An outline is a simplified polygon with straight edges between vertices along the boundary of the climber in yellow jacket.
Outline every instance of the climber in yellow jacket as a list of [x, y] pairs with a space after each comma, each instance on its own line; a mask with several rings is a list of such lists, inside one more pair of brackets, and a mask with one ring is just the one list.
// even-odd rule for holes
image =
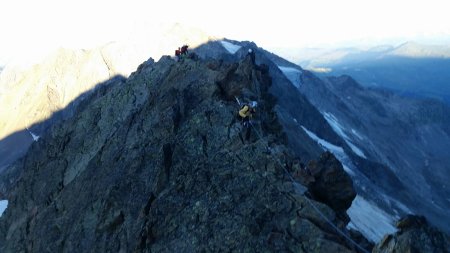
[[250, 137], [251, 128], [250, 125], [250, 120], [256, 111], [257, 102], [256, 101], [252, 101], [251, 103], [242, 105], [240, 110], [239, 111], [239, 116], [241, 117], [242, 123], [242, 124], [247, 130], [245, 139], [248, 140]]

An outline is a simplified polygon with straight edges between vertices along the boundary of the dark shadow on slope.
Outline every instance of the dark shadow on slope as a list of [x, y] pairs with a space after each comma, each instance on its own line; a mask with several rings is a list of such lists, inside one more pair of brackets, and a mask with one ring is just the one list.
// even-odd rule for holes
[[24, 155], [26, 151], [33, 141], [33, 138], [27, 130], [22, 130], [11, 134], [0, 141], [0, 173], [10, 164], [20, 157]]
[[33, 132], [36, 136], [44, 137], [51, 134], [51, 130], [52, 126], [71, 118], [79, 112], [84, 110], [90, 102], [104, 95], [108, 89], [121, 84], [125, 82], [126, 78], [119, 75], [117, 75], [105, 81], [97, 84], [92, 89], [81, 94], [64, 108], [53, 113], [51, 117], [44, 121], [38, 122], [30, 126], [29, 130], [25, 129], [14, 132], [0, 141], [0, 199], [5, 198], [8, 194], [8, 189], [13, 185], [20, 173], [20, 168], [18, 166], [14, 166], [14, 162], [25, 156], [28, 150], [34, 141], [32, 136], [29, 131]]

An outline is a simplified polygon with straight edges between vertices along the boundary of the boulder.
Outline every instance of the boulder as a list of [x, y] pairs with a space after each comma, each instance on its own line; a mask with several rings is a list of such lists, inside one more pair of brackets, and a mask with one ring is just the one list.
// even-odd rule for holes
[[308, 163], [307, 168], [308, 169], [315, 181], [309, 183], [308, 188], [313, 198], [328, 205], [337, 212], [344, 213], [351, 206], [353, 199], [357, 196], [351, 179], [343, 169], [342, 164], [335, 158], [333, 154], [329, 152], [324, 152], [317, 161], [312, 161]]

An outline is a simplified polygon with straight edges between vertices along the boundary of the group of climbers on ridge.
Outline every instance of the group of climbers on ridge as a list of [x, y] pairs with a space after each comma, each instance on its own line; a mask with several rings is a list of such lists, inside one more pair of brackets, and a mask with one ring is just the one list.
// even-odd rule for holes
[[175, 55], [178, 62], [182, 57], [187, 55], [188, 53], [188, 47], [190, 46], [186, 45], [184, 45], [180, 48], [179, 46], [175, 51]]

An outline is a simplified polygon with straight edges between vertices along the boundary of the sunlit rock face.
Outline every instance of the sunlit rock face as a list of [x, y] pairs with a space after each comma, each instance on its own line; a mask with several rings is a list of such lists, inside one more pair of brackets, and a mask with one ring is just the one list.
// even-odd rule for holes
[[[139, 65], [150, 57], [158, 59], [163, 55], [171, 55], [176, 48], [184, 44], [194, 47], [212, 38], [202, 31], [177, 24], [172, 24], [159, 27], [149, 27], [149, 30], [137, 34], [131, 38], [126, 38], [122, 41], [112, 42], [96, 48], [86, 50], [80, 49], [58, 49], [51, 53], [38, 63], [32, 64], [29, 58], [27, 62], [14, 62], [0, 70], [0, 172], [7, 165], [25, 153], [32, 141], [36, 139], [33, 135], [38, 136], [47, 128], [58, 120], [65, 119], [71, 116], [74, 110], [83, 98], [83, 93], [87, 93], [99, 84], [116, 75], [129, 76]], [[54, 113], [60, 111], [63, 107], [65, 110], [55, 117]], [[39, 124], [44, 120], [46, 124]], [[77, 102], [73, 100], [79, 98]]]
[[[0, 169], [5, 166], [24, 153], [33, 140], [31, 133], [25, 129], [30, 128], [34, 135], [39, 135], [51, 122], [45, 125], [37, 126], [36, 124], [48, 119], [56, 112], [66, 107], [77, 97], [91, 89], [97, 84], [110, 78], [111, 67], [107, 65], [100, 49], [88, 50], [77, 50], [59, 49], [41, 63], [25, 69], [18, 67], [6, 67], [0, 76], [1, 97], [0, 104]], [[71, 114], [70, 108], [60, 117], [65, 118]]]

